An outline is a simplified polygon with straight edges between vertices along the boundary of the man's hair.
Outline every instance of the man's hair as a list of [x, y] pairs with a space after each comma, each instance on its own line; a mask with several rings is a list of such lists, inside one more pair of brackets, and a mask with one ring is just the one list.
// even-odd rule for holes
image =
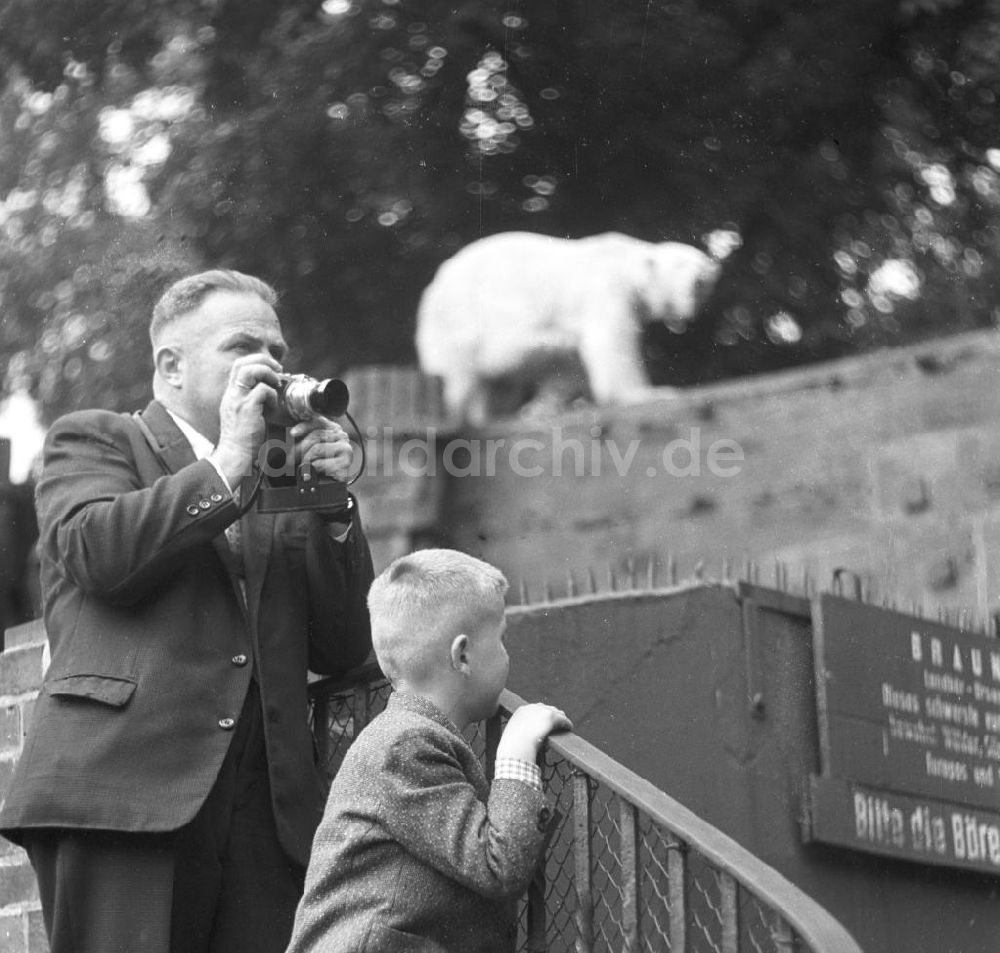
[[368, 595], [374, 651], [383, 671], [391, 680], [397, 677], [421, 678], [433, 672], [438, 661], [445, 662], [453, 638], [463, 632], [472, 638], [502, 604], [509, 583], [497, 568], [472, 556], [449, 549], [426, 549], [396, 559], [373, 582]]
[[154, 306], [149, 331], [154, 348], [160, 338], [163, 329], [179, 318], [197, 309], [208, 294], [217, 291], [227, 291], [254, 294], [273, 308], [277, 303], [278, 294], [270, 285], [258, 278], [233, 270], [215, 269], [188, 276], [169, 286]]

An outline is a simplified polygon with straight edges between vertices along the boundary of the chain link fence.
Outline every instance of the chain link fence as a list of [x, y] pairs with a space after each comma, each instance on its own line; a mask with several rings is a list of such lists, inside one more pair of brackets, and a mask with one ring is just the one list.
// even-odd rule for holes
[[[571, 735], [551, 739], [542, 758], [546, 790], [561, 815], [543, 865], [520, 905], [518, 953], [794, 953], [862, 953], [849, 935], [824, 910], [770, 868], [586, 742]], [[312, 724], [318, 752], [332, 779], [354, 737], [385, 705], [392, 688], [376, 669], [363, 671], [355, 683], [316, 682], [312, 689]], [[470, 740], [489, 768], [503, 721], [521, 700], [506, 692], [498, 718], [471, 730]], [[679, 829], [687, 822], [689, 836]]]

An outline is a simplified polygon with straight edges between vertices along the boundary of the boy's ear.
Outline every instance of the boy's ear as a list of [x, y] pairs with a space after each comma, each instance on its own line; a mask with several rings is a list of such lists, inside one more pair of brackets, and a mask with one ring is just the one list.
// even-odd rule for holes
[[468, 636], [464, 634], [459, 634], [452, 642], [450, 648], [450, 660], [452, 669], [456, 671], [466, 677], [470, 672], [470, 667], [468, 657], [468, 651], [469, 641]]

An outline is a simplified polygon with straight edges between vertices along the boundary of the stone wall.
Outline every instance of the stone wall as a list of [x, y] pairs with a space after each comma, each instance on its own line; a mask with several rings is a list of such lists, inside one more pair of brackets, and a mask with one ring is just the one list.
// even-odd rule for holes
[[[450, 428], [434, 406], [405, 401], [407, 427], [397, 427], [393, 403], [377, 404], [378, 386], [369, 387], [363, 427], [378, 434], [373, 473], [357, 483], [379, 563], [415, 544], [440, 543], [457, 546], [494, 562], [536, 594], [544, 587], [555, 594], [595, 573], [661, 575], [674, 563], [686, 574], [702, 563], [709, 575], [721, 575], [726, 564], [758, 563], [768, 574], [775, 563], [828, 588], [834, 569], [848, 569], [867, 593], [882, 593], [901, 608], [991, 616], [1000, 594], [1000, 335], [982, 332], [756, 378], [726, 382], [620, 409], [586, 409], [538, 421], [510, 420], [475, 431]], [[433, 473], [406, 476], [401, 469], [417, 473], [426, 454], [420, 444], [431, 447]], [[409, 512], [410, 528], [400, 530], [399, 509]]]

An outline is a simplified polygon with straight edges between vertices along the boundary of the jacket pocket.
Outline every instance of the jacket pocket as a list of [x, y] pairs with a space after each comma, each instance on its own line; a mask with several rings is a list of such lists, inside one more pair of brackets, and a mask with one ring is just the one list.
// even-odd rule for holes
[[137, 686], [135, 679], [98, 675], [70, 675], [51, 680], [43, 685], [43, 690], [49, 695], [55, 697], [72, 697], [90, 700], [116, 708], [124, 707], [131, 698]]

